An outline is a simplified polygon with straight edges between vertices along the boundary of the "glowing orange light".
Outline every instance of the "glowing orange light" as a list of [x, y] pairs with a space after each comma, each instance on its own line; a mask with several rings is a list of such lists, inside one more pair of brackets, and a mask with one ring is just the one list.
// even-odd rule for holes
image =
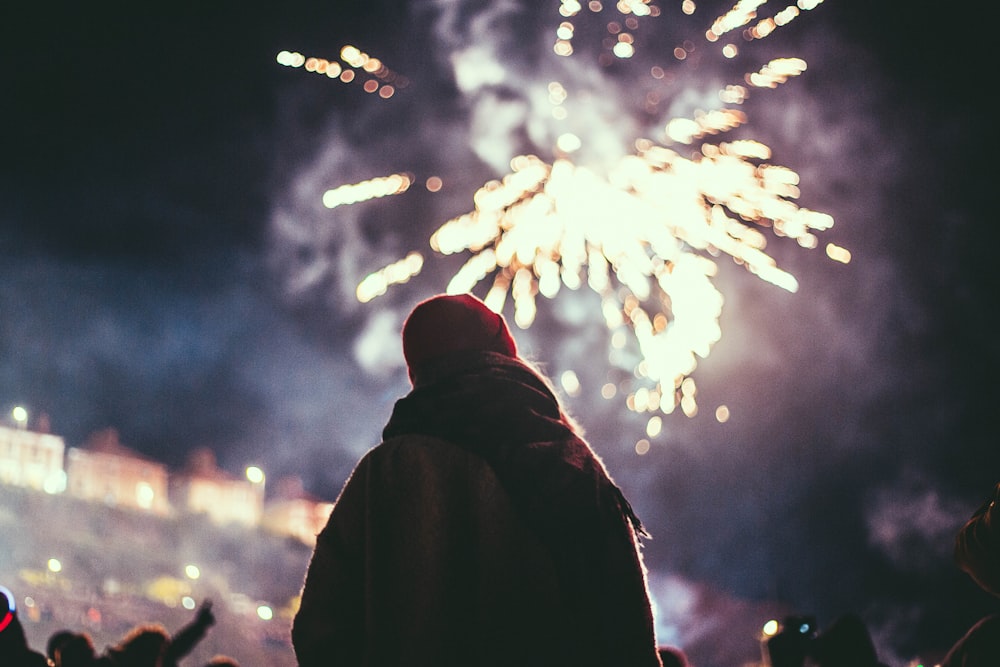
[[829, 242], [826, 247], [827, 256], [832, 260], [846, 264], [850, 262], [852, 258], [852, 256], [849, 250]]
[[405, 283], [412, 277], [418, 274], [423, 264], [423, 257], [418, 253], [410, 253], [407, 257], [392, 264], [374, 273], [368, 275], [358, 286], [356, 290], [356, 295], [359, 302], [365, 303], [385, 293], [390, 285]]
[[621, 41], [614, 45], [612, 50], [615, 56], [619, 58], [626, 59], [632, 57], [634, 54], [635, 50], [632, 44], [628, 42]]
[[[393, 96], [397, 87], [405, 87], [407, 80], [389, 69], [380, 59], [372, 57], [353, 46], [347, 45], [340, 50], [340, 57], [348, 66], [371, 74], [375, 78], [366, 80], [363, 88], [365, 92], [372, 93], [378, 91], [380, 98], [387, 99]], [[303, 67], [307, 71], [324, 75], [331, 79], [338, 79], [344, 83], [351, 83], [357, 76], [352, 70], [343, 68], [339, 63], [324, 58], [314, 57], [306, 57], [299, 53], [285, 50], [277, 54], [276, 59], [279, 64], [290, 67]]]
[[411, 183], [410, 177], [404, 174], [394, 174], [390, 176], [376, 178], [354, 184], [344, 185], [334, 189], [326, 191], [323, 196], [323, 205], [331, 209], [344, 204], [351, 204], [374, 198], [398, 194], [406, 191]]

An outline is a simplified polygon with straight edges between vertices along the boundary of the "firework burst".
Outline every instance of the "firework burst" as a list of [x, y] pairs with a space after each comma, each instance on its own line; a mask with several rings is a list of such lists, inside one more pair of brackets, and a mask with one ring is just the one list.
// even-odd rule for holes
[[[831, 216], [796, 205], [800, 177], [791, 169], [770, 163], [771, 149], [756, 140], [708, 141], [748, 122], [739, 107], [753, 89], [773, 88], [806, 71], [806, 62], [795, 57], [772, 60], [717, 93], [721, 108], [665, 122], [660, 140], [636, 138], [631, 152], [600, 173], [573, 160], [584, 142], [570, 131], [557, 135], [551, 161], [530, 154], [513, 158], [507, 176], [484, 184], [473, 196], [474, 210], [443, 223], [430, 237], [430, 248], [442, 255], [466, 253], [470, 256], [447, 284], [447, 293], [469, 292], [489, 280], [486, 304], [499, 313], [510, 298], [516, 325], [529, 328], [537, 315], [537, 296], [553, 299], [563, 289], [589, 288], [601, 296], [601, 314], [615, 347], [631, 336], [640, 351], [633, 375], [638, 379], [625, 398], [633, 411], [671, 414], [678, 408], [690, 417], [698, 411], [692, 372], [722, 335], [719, 324], [724, 298], [713, 282], [719, 257], [727, 256], [761, 279], [793, 293], [799, 286], [794, 276], [780, 267], [767, 249], [768, 236], [787, 237], [808, 250], [818, 246], [817, 234], [834, 225]], [[742, 1], [714, 20], [705, 33], [706, 42], [718, 42], [731, 31], [741, 30], [746, 41], [764, 38], [819, 2], [788, 6], [768, 19], [757, 16], [764, 1]], [[615, 6], [623, 20], [609, 22], [601, 60], [633, 58], [639, 19], [651, 20], [662, 12], [648, 1], [634, 0]], [[366, 277], [356, 289], [362, 303], [384, 293], [389, 285], [411, 279], [424, 264], [416, 252]], [[576, 29], [571, 19], [585, 8], [574, 1], [562, 0], [553, 51], [557, 57], [573, 56]], [[562, 105], [569, 93], [563, 84], [554, 81], [547, 87], [556, 122], [568, 115]], [[845, 250], [829, 245], [826, 254], [838, 261], [850, 260]], [[676, 60], [684, 60], [694, 47], [688, 42], [672, 51]], [[725, 58], [738, 52], [734, 44], [719, 44]], [[605, 10], [598, 1], [586, 5], [593, 14]], [[694, 3], [684, 2], [684, 13], [694, 13]], [[653, 77], [663, 77], [663, 68], [653, 67]]]

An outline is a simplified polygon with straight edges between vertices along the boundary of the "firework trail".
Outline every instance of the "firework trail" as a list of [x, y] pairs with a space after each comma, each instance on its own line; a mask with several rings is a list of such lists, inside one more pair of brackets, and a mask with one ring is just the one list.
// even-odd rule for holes
[[339, 57], [344, 64], [336, 60], [319, 57], [307, 57], [298, 52], [283, 50], [277, 54], [276, 59], [279, 64], [294, 68], [302, 67], [307, 71], [322, 75], [349, 84], [356, 81], [362, 81], [362, 88], [368, 93], [377, 93], [380, 98], [389, 100], [395, 93], [397, 88], [405, 88], [408, 84], [408, 80], [386, 66], [381, 60], [366, 53], [352, 45], [346, 45], [340, 50]]

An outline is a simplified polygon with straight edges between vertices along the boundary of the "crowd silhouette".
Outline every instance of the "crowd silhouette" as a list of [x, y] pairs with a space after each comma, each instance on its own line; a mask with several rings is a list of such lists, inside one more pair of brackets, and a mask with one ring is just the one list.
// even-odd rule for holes
[[[171, 635], [161, 623], [143, 623], [135, 626], [116, 644], [98, 653], [91, 636], [85, 631], [62, 629], [51, 634], [47, 641], [44, 654], [30, 647], [10, 595], [8, 625], [0, 630], [0, 667], [180, 667], [181, 662], [204, 637], [215, 621], [211, 600], [206, 600], [196, 613], [195, 618]], [[212, 658], [204, 667], [241, 667], [233, 657], [220, 655]]]

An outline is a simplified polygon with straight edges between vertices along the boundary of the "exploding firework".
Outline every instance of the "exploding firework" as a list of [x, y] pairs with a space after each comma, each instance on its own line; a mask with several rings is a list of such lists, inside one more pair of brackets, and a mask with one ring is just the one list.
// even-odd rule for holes
[[[557, 134], [551, 161], [527, 153], [513, 158], [508, 175], [486, 183], [473, 196], [474, 210], [443, 223], [430, 237], [430, 246], [439, 255], [470, 254], [445, 287], [448, 293], [470, 292], [484, 281], [491, 281], [485, 302], [499, 313], [510, 298], [516, 325], [529, 328], [537, 315], [537, 295], [553, 300], [562, 288], [577, 290], [585, 285], [601, 296], [601, 313], [614, 347], [623, 347], [630, 336], [639, 350], [634, 383], [625, 396], [628, 407], [636, 412], [697, 414], [693, 371], [721, 336], [719, 321], [724, 299], [712, 281], [718, 270], [716, 258], [726, 255], [762, 280], [794, 293], [798, 281], [767, 252], [768, 235], [790, 238], [807, 250], [818, 246], [817, 234], [834, 225], [831, 216], [796, 205], [800, 177], [792, 169], [771, 163], [770, 147], [754, 140], [706, 141], [748, 123], [746, 114], [738, 109], [753, 89], [773, 88], [804, 72], [807, 64], [799, 58], [775, 58], [717, 93], [720, 108], [670, 120], [662, 126], [662, 140], [634, 139], [632, 152], [600, 172], [573, 159], [585, 141], [570, 131]], [[714, 21], [704, 34], [709, 44], [740, 28], [745, 42], [763, 38], [820, 3], [803, 1], [767, 18], [757, 17], [763, 1], [742, 0]], [[622, 19], [608, 22], [600, 62], [633, 58], [639, 19], [650, 20], [662, 13], [648, 1], [634, 0], [616, 4]], [[424, 259], [415, 252], [366, 277], [357, 288], [358, 300], [366, 302], [419, 273]], [[570, 20], [584, 9], [575, 0], [562, 0], [554, 50], [557, 57], [570, 57], [577, 29]], [[553, 117], [558, 123], [569, 115], [562, 104], [572, 91], [555, 80], [547, 86]], [[829, 243], [826, 255], [839, 262], [849, 262], [850, 252]], [[688, 42], [672, 51], [678, 61], [684, 60], [695, 47]], [[723, 57], [732, 58], [738, 50], [734, 44], [719, 44]], [[653, 437], [661, 422], [654, 414], [646, 431]], [[600, 1], [586, 4], [591, 13], [605, 11]], [[653, 67], [652, 77], [663, 78], [664, 68]], [[684, 13], [694, 14], [694, 3], [684, 2]]]

